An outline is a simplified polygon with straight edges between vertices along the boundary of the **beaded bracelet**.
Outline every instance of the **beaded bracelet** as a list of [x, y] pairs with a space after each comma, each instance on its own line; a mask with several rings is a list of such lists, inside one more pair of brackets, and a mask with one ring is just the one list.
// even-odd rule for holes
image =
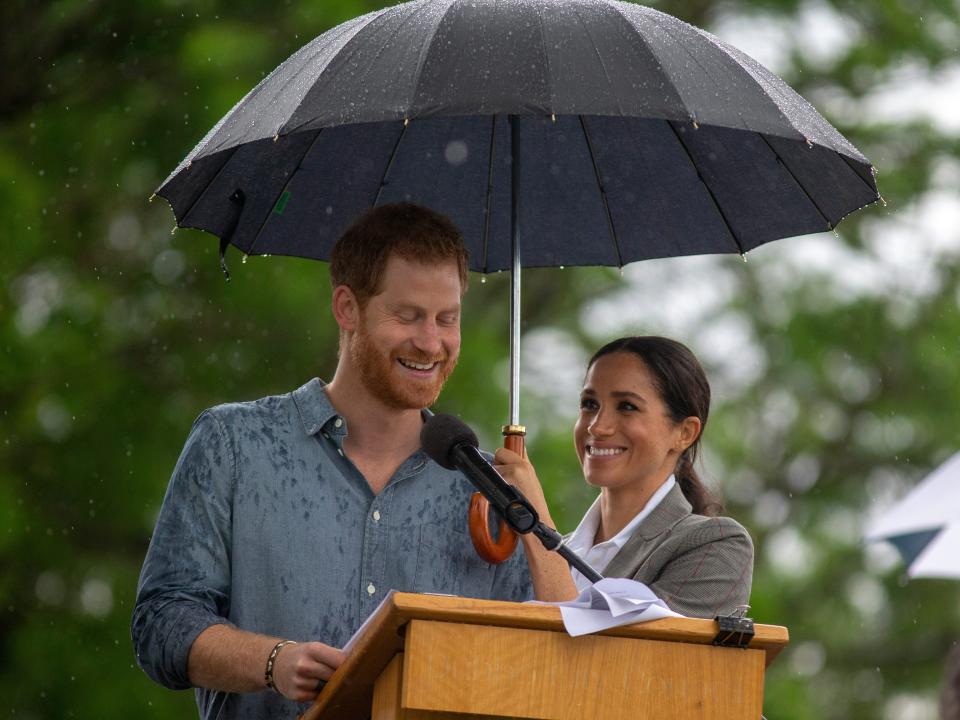
[[287, 645], [293, 644], [297, 644], [297, 641], [291, 640], [282, 640], [275, 645], [269, 655], [266, 664], [264, 677], [266, 686], [279, 694], [279, 690], [275, 686], [273, 674], [276, 659], [281, 649]]

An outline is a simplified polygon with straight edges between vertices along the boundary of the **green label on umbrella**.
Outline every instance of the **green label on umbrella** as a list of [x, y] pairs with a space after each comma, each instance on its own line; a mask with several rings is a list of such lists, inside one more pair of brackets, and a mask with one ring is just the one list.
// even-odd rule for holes
[[277, 201], [274, 207], [273, 212], [277, 214], [282, 214], [291, 194], [289, 191], [283, 191], [283, 192]]

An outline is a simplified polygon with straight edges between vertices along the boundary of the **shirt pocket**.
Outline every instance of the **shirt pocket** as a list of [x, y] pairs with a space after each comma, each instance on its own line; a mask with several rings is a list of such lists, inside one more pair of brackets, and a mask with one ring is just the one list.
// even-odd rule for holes
[[426, 523], [421, 526], [418, 556], [414, 583], [417, 592], [439, 593], [477, 598], [490, 598], [496, 567], [482, 560], [475, 552], [466, 531], [466, 522], [464, 533], [451, 535], [449, 526], [442, 523]]

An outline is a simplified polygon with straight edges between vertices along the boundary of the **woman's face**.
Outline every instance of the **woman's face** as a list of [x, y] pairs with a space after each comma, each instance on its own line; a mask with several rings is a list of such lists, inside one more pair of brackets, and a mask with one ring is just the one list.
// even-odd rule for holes
[[672, 473], [680, 453], [695, 440], [700, 428], [699, 420], [691, 417], [679, 424], [673, 422], [645, 364], [634, 353], [616, 352], [598, 359], [588, 371], [581, 395], [579, 416], [574, 429], [575, 447], [587, 482], [594, 486], [614, 488], [637, 484], [650, 488], [656, 487]]

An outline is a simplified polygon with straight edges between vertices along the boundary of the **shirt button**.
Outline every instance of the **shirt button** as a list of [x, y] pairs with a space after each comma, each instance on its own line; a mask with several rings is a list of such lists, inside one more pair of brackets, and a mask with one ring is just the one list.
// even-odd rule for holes
[[343, 419], [338, 417], [335, 421], [334, 424], [336, 428], [338, 428], [342, 427], [343, 423]]
[[367, 591], [369, 595], [373, 595], [376, 591], [376, 590], [375, 586], [371, 583], [367, 585]]
[[380, 514], [379, 510], [374, 510], [373, 515], [372, 514], [374, 521], [378, 522], [381, 518], [381, 514]]

